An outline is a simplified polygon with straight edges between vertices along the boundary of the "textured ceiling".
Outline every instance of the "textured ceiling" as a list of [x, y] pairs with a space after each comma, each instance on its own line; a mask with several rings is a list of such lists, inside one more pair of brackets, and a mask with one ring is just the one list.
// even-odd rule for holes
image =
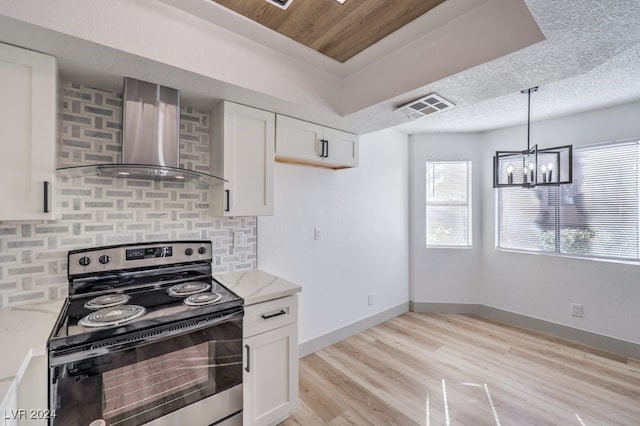
[[[345, 121], [352, 127], [365, 131], [394, 126], [398, 130], [406, 133], [483, 131], [522, 123], [526, 121], [526, 98], [519, 90], [540, 85], [540, 90], [532, 96], [532, 119], [536, 120], [570, 114], [640, 100], [640, 0], [523, 0], [547, 40], [499, 58], [415, 89], [346, 116]], [[397, 107], [434, 91], [457, 105], [454, 109], [408, 122], [393, 112]], [[416, 60], [430, 60], [433, 58], [416, 58]]]
[[[532, 96], [532, 120], [554, 117], [640, 100], [640, 0], [523, 0], [544, 36], [545, 40], [506, 55], [366, 107], [343, 117], [343, 126], [356, 130], [361, 133], [391, 127], [406, 133], [465, 132], [482, 131], [519, 124], [526, 122], [526, 98], [519, 90], [540, 85], [540, 90]], [[411, 121], [394, 112], [397, 107], [434, 91], [454, 103], [456, 107], [445, 112]], [[331, 72], [357, 74], [374, 62], [375, 56], [367, 58], [368, 62], [358, 64], [358, 56]], [[415, 57], [416, 63], [447, 60], [448, 52], [439, 57]], [[374, 45], [373, 49], [363, 52], [382, 57], [389, 52], [375, 50], [379, 45]], [[399, 76], [390, 75], [379, 83], [388, 84]], [[425, 21], [416, 27], [424, 27], [433, 24]], [[399, 70], [411, 64], [397, 63]], [[391, 36], [401, 35], [401, 30]], [[287, 51], [287, 45], [280, 50]]]
[[524, 0], [547, 40], [511, 54], [444, 79], [372, 108], [368, 113], [375, 115], [375, 110], [433, 90], [457, 104], [455, 109], [398, 126], [398, 130], [408, 133], [466, 131], [481, 131], [526, 122], [526, 97], [519, 90], [538, 85], [541, 89], [532, 96], [532, 120], [548, 118], [624, 103], [640, 100], [640, 0], [599, 1], [595, 0]]
[[[212, 17], [206, 15], [212, 0], [141, 0], [132, 4], [121, 0], [108, 4], [98, 1], [60, 0], [54, 4], [45, 0], [0, 1], [0, 40], [58, 56], [63, 78], [109, 90], [121, 90], [122, 75], [163, 82], [183, 90], [184, 104], [198, 108], [209, 108], [220, 99], [227, 99], [361, 133], [392, 127], [406, 133], [482, 131], [526, 122], [526, 97], [520, 94], [521, 89], [539, 85], [541, 89], [532, 96], [532, 121], [640, 100], [640, 0], [505, 0], [449, 0], [343, 64], [331, 60], [284, 37], [271, 39], [264, 28], [249, 20], [241, 21], [230, 12]], [[167, 22], [180, 21], [180, 25], [192, 24], [205, 36], [210, 33], [234, 32], [246, 42], [241, 46], [262, 45], [265, 58], [289, 58], [289, 63], [331, 81], [342, 82], [344, 95], [371, 69], [416, 47], [425, 37], [442, 35], [444, 28], [458, 24], [476, 12], [495, 17], [508, 6], [521, 3], [546, 39], [514, 51], [502, 54], [422, 84], [400, 86], [413, 64], [433, 67], [451, 60], [451, 52], [442, 49], [437, 56], [414, 55], [409, 62], [396, 62], [396, 69], [362, 88], [372, 90], [397, 85], [388, 97], [374, 98], [344, 114], [316, 102], [329, 94], [319, 91], [303, 101], [301, 96], [285, 97], [278, 92], [268, 92], [223, 81], [204, 72], [165, 62], [163, 48], [143, 52], [131, 35], [136, 33], [123, 21], [134, 4], [140, 9], [165, 17]], [[411, 121], [393, 111], [399, 106], [434, 91], [457, 105], [454, 109]], [[199, 54], [199, 47], [179, 53], [180, 59]], [[154, 34], [139, 33], [140, 38], [164, 35], [159, 27]], [[123, 11], [121, 16], [104, 19], [116, 11], [114, 3]], [[502, 35], [505, 40], [521, 35], [510, 30]], [[237, 70], [251, 79], [257, 74], [251, 70]], [[432, 18], [456, 9], [438, 23]], [[500, 17], [504, 22], [512, 21], [513, 14]], [[220, 68], [220, 60], [215, 57], [214, 68]], [[204, 7], [187, 10], [187, 5]], [[122, 49], [118, 44], [136, 48]], [[86, 40], [83, 31], [93, 37]]]

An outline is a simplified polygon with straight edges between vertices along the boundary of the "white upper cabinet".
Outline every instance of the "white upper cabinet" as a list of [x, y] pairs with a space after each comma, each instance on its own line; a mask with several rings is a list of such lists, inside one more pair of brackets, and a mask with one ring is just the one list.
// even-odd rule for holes
[[0, 216], [0, 220], [13, 221], [48, 220], [54, 219], [53, 203], [57, 128], [57, 100], [58, 80], [56, 60], [50, 56], [0, 43]]
[[325, 150], [325, 164], [336, 168], [349, 167], [357, 167], [359, 156], [359, 140], [357, 135], [342, 131], [330, 128], [324, 128]]
[[312, 123], [292, 118], [287, 116], [277, 115], [276, 130], [276, 160], [280, 162], [311, 165], [337, 169], [352, 167], [356, 167], [358, 163], [359, 146], [358, 136], [350, 133], [325, 127]]
[[211, 173], [229, 182], [212, 188], [211, 211], [214, 216], [249, 216], [274, 215], [274, 198], [273, 194], [274, 182], [273, 172], [274, 166], [275, 114], [273, 113], [229, 102], [224, 100], [212, 113], [211, 128]]
[[314, 163], [323, 161], [321, 154], [321, 140], [323, 139], [324, 129], [322, 126], [312, 123], [287, 117], [288, 116], [277, 115], [276, 130], [276, 156], [279, 161], [289, 160], [294, 161]]

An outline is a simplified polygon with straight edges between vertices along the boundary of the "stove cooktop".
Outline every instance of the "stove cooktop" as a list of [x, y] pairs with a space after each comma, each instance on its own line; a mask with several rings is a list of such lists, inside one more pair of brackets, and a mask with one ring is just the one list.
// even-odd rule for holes
[[119, 341], [131, 337], [126, 335], [139, 332], [152, 334], [170, 330], [179, 330], [201, 320], [208, 321], [233, 311], [242, 310], [242, 299], [211, 278], [212, 242], [204, 240], [189, 240], [137, 243], [97, 247], [68, 251], [69, 296], [66, 301], [50, 336], [48, 344], [50, 350], [75, 350], [79, 348], [92, 348], [96, 342], [109, 343], [104, 341], [117, 337]]
[[[210, 277], [201, 276], [194, 280], [192, 276], [186, 281], [172, 281], [137, 289], [130, 289], [121, 293], [116, 292], [99, 295], [89, 295], [81, 298], [67, 299], [59, 317], [49, 342], [51, 350], [87, 344], [153, 327], [172, 324], [176, 322], [242, 306], [242, 299]], [[90, 323], [91, 317], [98, 317], [105, 321], [104, 325]], [[111, 306], [103, 307], [98, 304], [102, 301]], [[120, 318], [130, 314], [132, 319]], [[122, 304], [113, 304], [116, 300]]]

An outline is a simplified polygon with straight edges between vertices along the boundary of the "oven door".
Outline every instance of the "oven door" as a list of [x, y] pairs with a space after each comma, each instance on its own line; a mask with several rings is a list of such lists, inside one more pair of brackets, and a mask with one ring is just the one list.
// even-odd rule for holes
[[152, 329], [94, 344], [90, 347], [71, 352], [50, 354], [50, 409], [52, 413], [51, 425], [111, 425], [132, 426], [150, 423], [160, 425], [208, 425], [235, 418], [241, 422], [242, 398], [242, 306], [232, 311], [217, 315], [213, 318], [203, 318], [176, 323], [169, 328]]

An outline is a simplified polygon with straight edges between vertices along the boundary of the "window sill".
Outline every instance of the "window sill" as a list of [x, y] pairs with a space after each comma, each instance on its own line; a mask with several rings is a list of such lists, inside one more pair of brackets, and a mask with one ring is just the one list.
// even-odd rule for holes
[[608, 258], [592, 257], [565, 254], [540, 251], [541, 252], [523, 250], [502, 248], [500, 247], [495, 247], [495, 250], [501, 252], [507, 252], [524, 254], [545, 256], [552, 257], [573, 259], [590, 261], [594, 261], [610, 263], [623, 264], [629, 265], [640, 266], [640, 260], [628, 260]]

